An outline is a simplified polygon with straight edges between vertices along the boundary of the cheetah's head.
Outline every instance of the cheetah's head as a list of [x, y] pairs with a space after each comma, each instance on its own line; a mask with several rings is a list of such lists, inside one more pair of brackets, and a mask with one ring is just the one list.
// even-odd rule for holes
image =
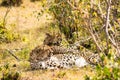
[[46, 38], [45, 38], [43, 43], [44, 45], [53, 46], [54, 45], [59, 46], [61, 44], [62, 40], [61, 34], [59, 33], [52, 35], [48, 33], [46, 33]]

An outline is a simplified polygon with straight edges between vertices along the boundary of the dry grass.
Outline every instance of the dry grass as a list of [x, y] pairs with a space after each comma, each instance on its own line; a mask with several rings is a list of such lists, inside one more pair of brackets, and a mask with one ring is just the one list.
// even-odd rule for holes
[[[46, 20], [51, 17], [45, 17], [49, 15], [47, 14], [43, 14], [43, 15], [38, 17], [38, 14], [42, 8], [41, 7], [40, 2], [36, 2], [34, 3], [30, 2], [27, 0], [23, 0], [23, 4], [19, 7], [13, 7], [11, 8], [9, 13], [6, 19], [6, 27], [7, 29], [11, 29], [15, 32], [19, 33], [21, 36], [25, 38], [25, 41], [23, 42], [19, 41], [21, 42], [17, 42], [18, 45], [14, 45], [16, 44], [16, 42], [10, 43], [10, 44], [6, 44], [0, 45], [0, 47], [4, 48], [3, 49], [7, 47], [7, 48], [12, 48], [15, 49], [13, 48], [23, 47], [29, 43], [29, 44], [33, 44], [30, 46], [34, 46], [32, 47], [36, 46], [37, 43], [42, 44], [42, 42], [44, 38], [44, 33], [46, 29], [47, 27], [48, 29], [48, 25], [50, 21], [51, 20]], [[4, 16], [7, 10], [7, 8], [6, 7], [2, 7], [1, 5], [0, 10], [0, 21], [3, 21]], [[11, 46], [11, 45], [12, 44], [12, 47]]]
[[[88, 75], [92, 75], [93, 74], [90, 70], [88, 71], [89, 70], [86, 71], [85, 67], [84, 69], [80, 68], [82, 69], [78, 69], [74, 70], [76, 69], [64, 70], [59, 70], [49, 71], [51, 70], [43, 71], [39, 70], [35, 71], [28, 72], [30, 71], [26, 72], [25, 73], [24, 71], [22, 76], [28, 77], [33, 80], [84, 80], [84, 76], [87, 74]], [[24, 75], [29, 75], [32, 77], [26, 76]]]
[[[52, 17], [47, 14], [45, 14], [41, 16], [37, 18], [37, 16], [39, 12], [42, 8], [39, 2], [33, 2], [35, 3], [30, 2], [27, 0], [22, 0], [24, 1], [22, 5], [19, 7], [12, 7], [7, 17], [7, 21], [6, 28], [11, 29], [15, 32], [19, 33], [22, 38], [23, 39], [19, 41], [6, 44], [7, 43], [0, 44], [0, 49], [5, 49], [7, 48], [12, 49], [25, 47], [29, 48], [28, 52], [25, 54], [27, 55], [21, 54], [24, 53], [24, 49], [23, 52], [15, 53], [16, 55], [22, 59], [23, 59], [23, 61], [17, 62], [10, 54], [6, 53], [2, 54], [4, 53], [0, 52], [0, 66], [2, 66], [6, 64], [7, 63], [9, 63], [12, 70], [16, 70], [21, 72], [22, 80], [83, 80], [85, 75], [92, 75], [94, 74], [89, 67], [85, 68], [77, 69], [63, 70], [59, 70], [49, 71], [51, 70], [44, 71], [38, 70], [32, 71], [28, 70], [29, 68], [29, 62], [25, 61], [28, 60], [29, 52], [31, 49], [40, 44], [42, 44], [44, 37], [46, 31], [47, 33], [49, 27], [48, 24], [52, 21], [47, 19]], [[4, 16], [7, 9], [6, 7], [0, 7], [0, 21], [2, 21]], [[15, 63], [16, 65], [16, 67], [12, 67]], [[0, 77], [2, 76], [0, 72]], [[39, 20], [37, 19], [39, 18]]]

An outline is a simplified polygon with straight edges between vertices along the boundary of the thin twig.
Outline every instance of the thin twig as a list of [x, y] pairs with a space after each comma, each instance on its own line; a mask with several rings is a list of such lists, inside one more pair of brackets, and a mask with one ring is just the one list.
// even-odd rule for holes
[[110, 14], [110, 9], [111, 5], [110, 7], [111, 3], [111, 0], [109, 0], [107, 3], [107, 7], [108, 5], [107, 10], [106, 19], [105, 28], [106, 34], [107, 36], [115, 47], [116, 47], [116, 43], [115, 42], [110, 36], [108, 32], [108, 28], [110, 24], [110, 18], [109, 20]]
[[14, 52], [8, 49], [6, 49], [8, 52], [9, 53], [18, 61], [22, 61], [13, 53]]
[[[94, 34], [93, 35], [92, 22], [91, 20], [92, 16], [92, 11], [90, 11], [89, 20], [89, 25], [88, 29], [96, 45], [98, 49], [102, 52], [103, 52], [103, 51], [98, 42]], [[93, 0], [91, 0], [91, 9], [93, 9]]]
[[120, 56], [120, 50], [118, 49], [118, 45], [116, 43], [114, 38], [111, 38], [111, 37], [108, 32], [108, 27], [110, 26], [110, 22], [109, 21], [111, 20], [109, 19], [110, 17], [111, 4], [111, 0], [107, 0], [109, 1], [106, 1], [107, 5], [107, 10], [106, 19], [105, 28], [106, 34], [108, 38], [116, 49], [118, 52]]
[[6, 23], [6, 18], [9, 12], [10, 12], [11, 7], [10, 5], [7, 9], [7, 10], [3, 19], [3, 26], [5, 29]]
[[84, 11], [79, 8], [74, 6], [69, 0], [67, 0], [67, 3], [75, 10], [80, 11], [78, 12], [83, 12], [87, 14], [89, 13], [85, 11]]

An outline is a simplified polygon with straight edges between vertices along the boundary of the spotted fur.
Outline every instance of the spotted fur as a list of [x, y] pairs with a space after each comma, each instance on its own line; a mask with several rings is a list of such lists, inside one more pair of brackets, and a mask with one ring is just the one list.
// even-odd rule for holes
[[42, 45], [40, 46], [34, 47], [36, 48], [31, 51], [29, 61], [33, 63], [34, 63], [48, 59], [52, 54], [52, 51], [50, 47], [46, 45]]
[[84, 58], [83, 57], [79, 57], [72, 54], [63, 54], [61, 55], [57, 56], [59, 55], [54, 55], [51, 57], [49, 57], [51, 58], [45, 61], [41, 61], [37, 63], [36, 63], [34, 67], [31, 68], [36, 69], [68, 69], [76, 66], [77, 67], [83, 67], [87, 65], [88, 64]]
[[54, 69], [67, 68], [71, 68], [75, 66], [78, 67], [83, 67], [89, 64], [95, 65], [96, 64], [100, 63], [101, 61], [101, 59], [99, 55], [88, 51], [82, 52], [81, 52], [77, 49], [78, 45], [77, 43], [77, 47], [75, 46], [66, 47], [60, 46], [61, 41], [62, 37], [61, 39], [60, 35], [57, 35], [53, 36], [49, 34], [45, 34], [47, 35], [44, 41], [42, 46], [38, 46], [34, 49], [32, 50], [30, 54], [30, 58], [31, 68], [34, 69]]
[[43, 45], [40, 45], [36, 47], [30, 52], [30, 56], [29, 60], [31, 64], [31, 67], [34, 68], [33, 64], [34, 65], [36, 66], [37, 64], [36, 63], [40, 62], [38, 61], [43, 61], [48, 59], [54, 54], [52, 53], [56, 51], [54, 51], [55, 49], [54, 48], [58, 49], [57, 46], [60, 46], [62, 39], [60, 34], [59, 33], [54, 35], [52, 35], [48, 33], [46, 33], [46, 36], [44, 40]]

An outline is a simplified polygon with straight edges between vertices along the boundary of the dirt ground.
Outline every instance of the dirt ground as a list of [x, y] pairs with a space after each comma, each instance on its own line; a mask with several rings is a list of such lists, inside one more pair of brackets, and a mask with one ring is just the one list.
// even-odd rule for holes
[[[42, 8], [40, 3], [39, 1], [35, 2], [31, 2], [28, 0], [23, 0], [23, 4], [21, 6], [17, 7], [12, 7], [9, 12], [7, 17], [6, 18], [6, 27], [7, 29], [11, 29], [15, 32], [19, 33], [25, 40], [23, 41], [19, 41], [6, 44], [7, 43], [0, 44], [0, 49], [7, 49], [5, 48], [12, 49], [25, 47], [29, 47], [30, 48], [29, 50], [33, 49], [36, 46], [42, 44], [43, 41], [45, 36], [45, 32], [49, 31], [46, 29], [49, 28], [49, 24], [52, 20], [52, 17], [48, 14], [46, 14], [46, 13], [40, 16], [38, 16], [39, 13]], [[16, 61], [13, 57], [8, 54], [7, 55], [3, 54], [0, 57], [0, 66], [5, 64], [8, 63], [12, 66], [14, 64], [18, 65], [14, 68], [11, 68], [20, 72], [22, 77], [21, 79], [24, 80], [83, 80], [85, 75], [93, 75], [93, 73], [91, 69], [87, 68], [74, 69], [66, 70], [56, 70], [52, 71], [48, 70], [46, 71], [38, 70], [32, 71], [27, 69], [29, 69], [29, 62], [25, 61], [19, 61], [21, 62]], [[7, 7], [2, 7], [1, 5], [0, 10], [0, 21], [2, 21], [7, 10]], [[26, 54], [26, 55], [28, 59], [29, 53]], [[18, 55], [22, 54], [20, 53], [16, 54]], [[0, 75], [1, 77], [2, 75], [2, 74]], [[21, 57], [24, 58], [26, 57]], [[27, 60], [26, 58], [25, 60]], [[6, 57], [3, 57], [4, 56]]]

